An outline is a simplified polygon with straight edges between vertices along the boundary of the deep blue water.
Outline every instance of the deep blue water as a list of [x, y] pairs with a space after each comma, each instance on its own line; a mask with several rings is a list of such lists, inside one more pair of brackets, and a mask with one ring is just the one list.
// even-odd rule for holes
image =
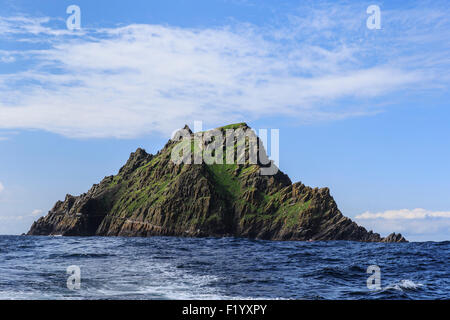
[[[260, 299], [450, 299], [450, 267], [449, 262], [450, 242], [403, 243], [399, 244], [363, 243], [342, 241], [322, 242], [284, 242], [251, 240], [228, 238], [217, 239], [213, 238], [200, 239], [167, 237], [141, 238], [103, 237], [46, 237], [0, 236], [0, 299]], [[81, 273], [81, 289], [72, 291], [67, 288], [66, 268], [72, 265], [80, 266]], [[366, 272], [369, 265], [378, 265], [381, 270], [381, 289], [373, 291], [367, 288], [366, 281], [369, 276]]]

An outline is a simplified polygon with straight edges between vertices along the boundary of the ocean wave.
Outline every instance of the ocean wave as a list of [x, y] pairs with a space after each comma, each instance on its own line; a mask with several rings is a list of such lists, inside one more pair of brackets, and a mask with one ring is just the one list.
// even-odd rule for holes
[[340, 265], [341, 266], [326, 266], [314, 271], [306, 273], [305, 276], [309, 276], [321, 279], [327, 279], [332, 278], [345, 280], [349, 279], [353, 279], [366, 273], [366, 269], [359, 265], [353, 264], [344, 266]]
[[389, 285], [382, 290], [383, 291], [395, 290], [402, 291], [414, 291], [422, 289], [424, 286], [424, 284], [417, 282], [416, 284], [414, 281], [405, 279], [407, 280], [402, 280], [396, 283]]
[[51, 254], [48, 259], [64, 259], [83, 258], [97, 258], [112, 257], [116, 256], [115, 254], [103, 253], [71, 253], [69, 254], [66, 253], [62, 254]]

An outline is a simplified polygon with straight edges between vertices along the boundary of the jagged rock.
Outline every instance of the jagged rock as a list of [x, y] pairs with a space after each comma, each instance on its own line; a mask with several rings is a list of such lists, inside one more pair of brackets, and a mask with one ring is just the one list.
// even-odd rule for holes
[[400, 234], [392, 233], [386, 237], [382, 239], [382, 242], [407, 242], [407, 240]]
[[[64, 201], [58, 201], [46, 216], [34, 222], [27, 235], [104, 236], [154, 236], [158, 235], [198, 237], [211, 236], [230, 236], [277, 240], [340, 240], [402, 242], [407, 241], [399, 234], [392, 234], [382, 239], [379, 234], [368, 231], [342, 215], [330, 193], [328, 188], [314, 189], [299, 183], [293, 184], [287, 175], [279, 171], [274, 175], [260, 175], [262, 165], [258, 157], [258, 164], [252, 164], [246, 159], [245, 164], [175, 164], [171, 159], [172, 150], [179, 143], [171, 140], [156, 155], [152, 155], [139, 148], [133, 153], [117, 175], [106, 177], [87, 192], [77, 197], [67, 195]], [[248, 128], [246, 123], [218, 128], [223, 131], [230, 128]], [[193, 137], [192, 131], [186, 125], [185, 130]]]

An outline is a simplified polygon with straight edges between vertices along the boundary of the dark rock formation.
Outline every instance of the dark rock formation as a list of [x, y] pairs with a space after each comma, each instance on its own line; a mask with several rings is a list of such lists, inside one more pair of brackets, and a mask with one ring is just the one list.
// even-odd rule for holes
[[[137, 149], [116, 176], [105, 177], [99, 184], [94, 185], [88, 192], [76, 197], [68, 194], [64, 201], [58, 201], [48, 214], [33, 223], [27, 235], [102, 236], [154, 236], [158, 235], [199, 237], [208, 236], [230, 236], [277, 240], [340, 240], [402, 242], [407, 241], [399, 234], [392, 234], [382, 239], [379, 234], [368, 231], [343, 215], [339, 210], [328, 189], [311, 188], [299, 183], [292, 184], [288, 176], [279, 171], [274, 175], [260, 175], [262, 163], [252, 164], [246, 159], [244, 164], [175, 164], [171, 159], [171, 154], [174, 147], [181, 142], [169, 141], [164, 148], [155, 155], [148, 154], [142, 149]], [[239, 127], [248, 128], [245, 123], [219, 128], [221, 130]], [[192, 131], [185, 129], [192, 135]]]
[[386, 237], [382, 239], [382, 242], [407, 242], [405, 238], [399, 233], [400, 234], [392, 233]]

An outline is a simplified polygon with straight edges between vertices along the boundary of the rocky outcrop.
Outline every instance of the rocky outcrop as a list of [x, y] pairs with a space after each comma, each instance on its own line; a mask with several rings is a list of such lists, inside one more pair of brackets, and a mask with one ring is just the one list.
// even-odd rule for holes
[[382, 239], [382, 242], [407, 242], [405, 238], [399, 233], [400, 234], [392, 233], [386, 237]]
[[[45, 217], [40, 218], [31, 227], [27, 235], [102, 236], [154, 236], [158, 235], [199, 237], [210, 236], [230, 236], [278, 240], [343, 240], [389, 242], [402, 242], [407, 241], [399, 234], [392, 234], [385, 238], [358, 225], [340, 212], [328, 188], [311, 188], [299, 183], [292, 183], [288, 176], [279, 171], [274, 175], [260, 175], [261, 163], [251, 164], [247, 158], [244, 164], [175, 164], [171, 158], [173, 148], [181, 142], [169, 141], [164, 148], [155, 155], [148, 154], [142, 149], [137, 149], [116, 175], [107, 177], [80, 196], [67, 195], [64, 201], [58, 201]], [[248, 128], [246, 124], [238, 124], [233, 127]], [[224, 131], [229, 126], [218, 129]]]

